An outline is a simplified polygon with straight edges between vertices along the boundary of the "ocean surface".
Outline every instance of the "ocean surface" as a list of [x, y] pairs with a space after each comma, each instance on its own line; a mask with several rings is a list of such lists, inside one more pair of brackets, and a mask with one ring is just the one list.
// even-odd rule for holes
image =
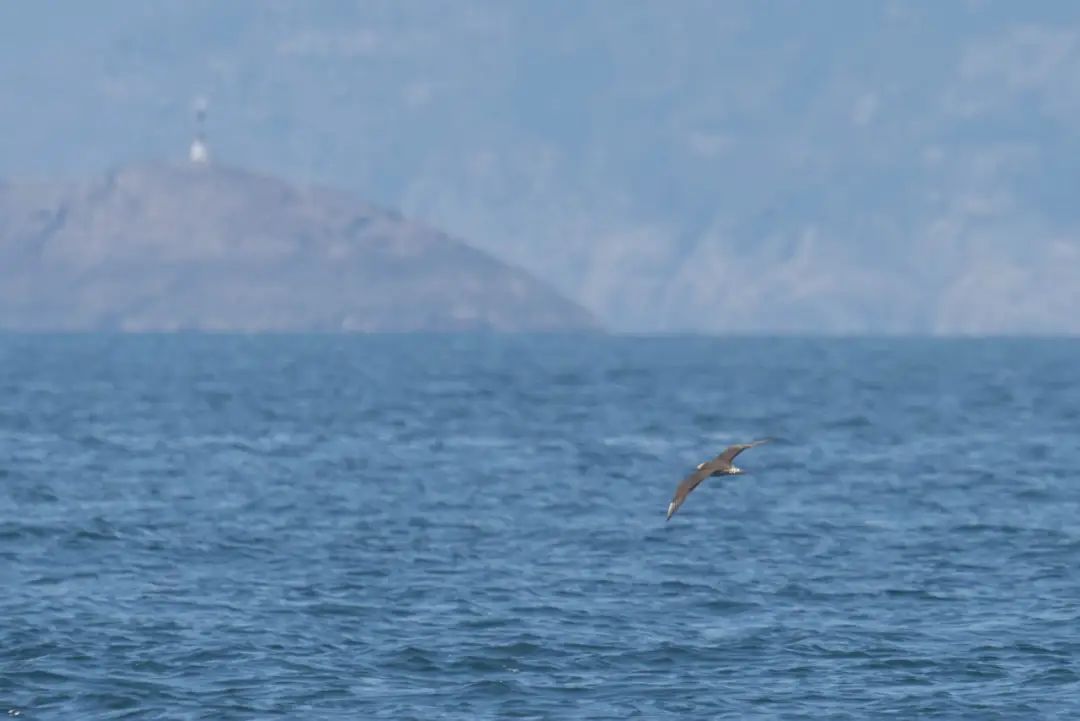
[[[0, 336], [0, 715], [28, 719], [1080, 719], [1080, 340], [855, 340], [577, 337], [394, 336]], [[728, 444], [765, 436], [779, 439], [738, 457], [747, 476], [707, 480], [668, 523], [664, 511], [680, 478]]]

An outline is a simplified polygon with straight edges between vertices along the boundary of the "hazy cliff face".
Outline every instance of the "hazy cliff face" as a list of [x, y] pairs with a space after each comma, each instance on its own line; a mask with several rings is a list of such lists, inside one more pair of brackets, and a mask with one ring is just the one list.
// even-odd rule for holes
[[0, 328], [21, 329], [410, 331], [415, 330], [577, 330], [592, 327], [590, 315], [523, 272], [437, 232], [325, 188], [300, 188], [268, 177], [212, 166], [156, 166], [131, 166], [100, 178], [70, 185], [8, 185], [0, 189]]
[[787, 3], [711, 2], [540, 3], [488, 1], [332, 4], [168, 0], [156, 3], [68, 4], [63, 11], [22, 2], [0, 6], [0, 26], [13, 29], [0, 48], [0, 63], [21, 71], [9, 74], [0, 115], [0, 175], [86, 175], [128, 158], [183, 156], [191, 133], [190, 102], [199, 93], [210, 97], [209, 144], [218, 157], [304, 182], [319, 179], [415, 216], [535, 273], [618, 327], [640, 329], [980, 332], [1080, 330], [1080, 212], [1070, 193], [1080, 172], [1080, 5], [1063, 0], [1039, 3], [1036, 9], [1012, 1]]

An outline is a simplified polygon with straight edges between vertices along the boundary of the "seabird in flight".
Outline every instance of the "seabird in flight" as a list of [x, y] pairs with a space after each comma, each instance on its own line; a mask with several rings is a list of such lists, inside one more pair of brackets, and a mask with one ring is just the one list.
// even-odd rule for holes
[[743, 470], [733, 465], [733, 461], [742, 451], [773, 440], [771, 437], [744, 444], [737, 444], [729, 447], [713, 459], [698, 465], [697, 469], [685, 478], [678, 486], [667, 510], [668, 521], [684, 502], [688, 495], [705, 479], [710, 476], [731, 475], [742, 474]]

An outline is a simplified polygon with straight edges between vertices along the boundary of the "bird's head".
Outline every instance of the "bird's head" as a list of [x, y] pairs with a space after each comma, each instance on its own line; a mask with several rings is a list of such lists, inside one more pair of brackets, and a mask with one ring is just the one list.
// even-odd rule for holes
[[732, 465], [729, 470], [729, 474], [735, 475], [744, 473], [743, 469], [736, 466]]

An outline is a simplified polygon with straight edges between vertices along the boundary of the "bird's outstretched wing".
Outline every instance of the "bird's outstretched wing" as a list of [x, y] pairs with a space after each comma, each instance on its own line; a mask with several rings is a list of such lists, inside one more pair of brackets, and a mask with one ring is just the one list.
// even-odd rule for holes
[[693, 472], [684, 479], [677, 487], [668, 508], [666, 520], [670, 520], [672, 516], [684, 502], [686, 498], [703, 480], [711, 475], [720, 465], [714, 460], [701, 465]]
[[723, 451], [720, 455], [716, 457], [715, 462], [731, 464], [738, 455], [745, 450], [774, 440], [771, 437], [753, 441], [746, 444], [737, 444], [730, 446]]

